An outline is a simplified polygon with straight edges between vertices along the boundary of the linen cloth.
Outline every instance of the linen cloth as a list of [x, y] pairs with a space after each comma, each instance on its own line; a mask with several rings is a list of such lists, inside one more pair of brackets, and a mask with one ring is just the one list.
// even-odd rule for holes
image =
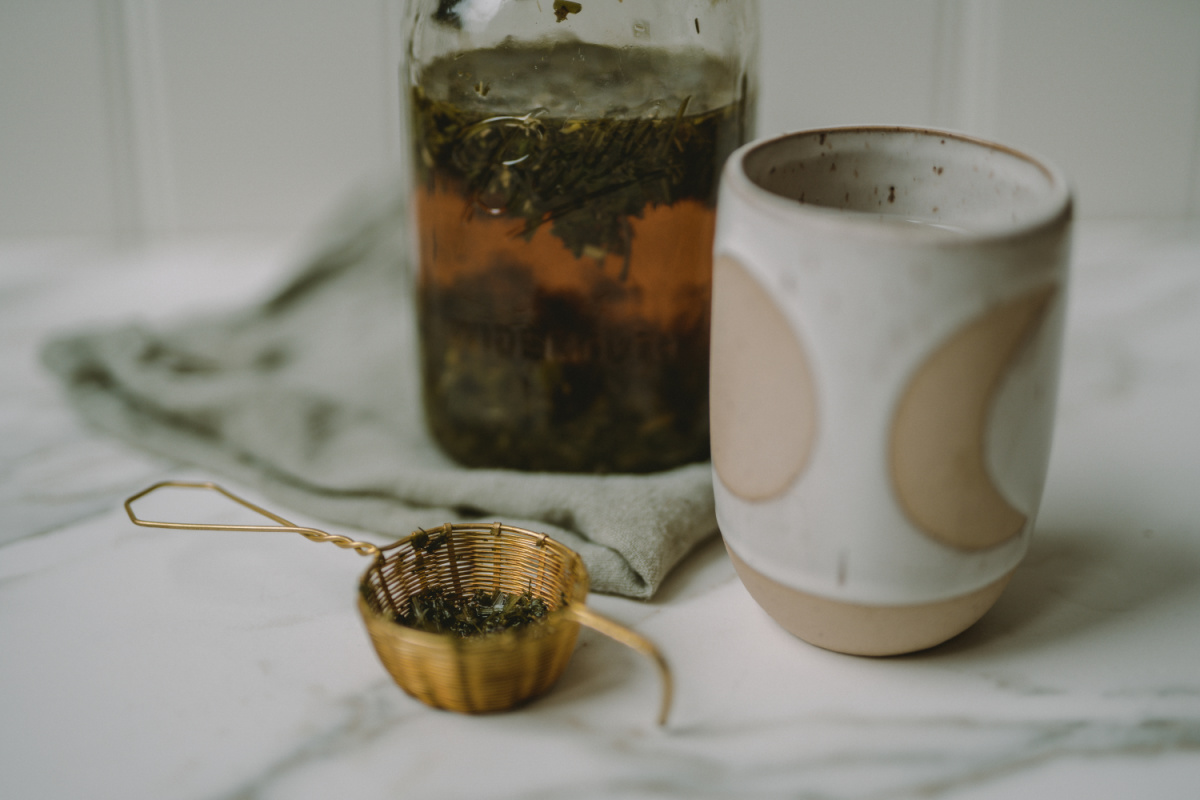
[[140, 448], [235, 479], [284, 506], [320, 519], [376, 533], [381, 542], [450, 521], [499, 521], [546, 533], [582, 554], [596, 591], [646, 599], [653, 595], [670, 569], [694, 546], [716, 531], [710, 464], [700, 463], [650, 475], [551, 474], [461, 467], [442, 454], [425, 429], [420, 395], [417, 342], [405, 203], [401, 193], [391, 190], [350, 201], [331, 221], [312, 255], [277, 293], [260, 304], [158, 330], [134, 324], [61, 336], [45, 347], [42, 360], [61, 379], [74, 409], [89, 423]]

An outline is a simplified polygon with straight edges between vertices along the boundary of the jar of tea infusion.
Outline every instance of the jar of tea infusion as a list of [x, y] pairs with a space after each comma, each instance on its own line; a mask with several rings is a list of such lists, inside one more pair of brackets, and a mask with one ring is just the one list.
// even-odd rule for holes
[[414, 175], [414, 211], [419, 265], [418, 300], [424, 409], [433, 437], [452, 458], [467, 466], [586, 472], [650, 472], [708, 458], [708, 353], [712, 248], [718, 180], [725, 157], [753, 134], [759, 12], [753, 0], [413, 0], [406, 86]]

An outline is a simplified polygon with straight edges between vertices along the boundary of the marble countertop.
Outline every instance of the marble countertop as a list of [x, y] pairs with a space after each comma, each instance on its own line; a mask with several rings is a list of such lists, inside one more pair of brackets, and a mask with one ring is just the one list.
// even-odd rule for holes
[[399, 691], [376, 660], [353, 604], [363, 559], [286, 536], [167, 532], [133, 527], [120, 507], [124, 497], [160, 478], [211, 478], [101, 437], [80, 425], [36, 357], [39, 344], [51, 331], [134, 317], [156, 320], [244, 303], [276, 284], [296, 254], [278, 241], [180, 241], [124, 250], [82, 242], [0, 244], [0, 798], [559, 798], [1196, 798], [1200, 790], [1200, 223], [1093, 222], [1079, 225], [1058, 425], [1046, 495], [1031, 551], [999, 604], [967, 634], [923, 654], [880, 660], [837, 655], [799, 642], [774, 625], [748, 597], [716, 539], [689, 556], [650, 603], [593, 595], [590, 605], [655, 641], [673, 665], [677, 697], [669, 726], [654, 725], [659, 686], [651, 663], [586, 630], [567, 671], [549, 695], [513, 713], [474, 718], [428, 709]]

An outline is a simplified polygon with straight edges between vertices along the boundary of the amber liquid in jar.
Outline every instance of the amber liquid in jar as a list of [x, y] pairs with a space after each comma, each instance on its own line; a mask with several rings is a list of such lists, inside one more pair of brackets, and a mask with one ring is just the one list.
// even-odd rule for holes
[[708, 351], [712, 248], [717, 180], [725, 158], [745, 139], [745, 92], [720, 61], [705, 56], [569, 43], [542, 49], [521, 46], [463, 53], [430, 63], [412, 91], [416, 224], [420, 243], [418, 288], [425, 414], [434, 437], [452, 458], [468, 466], [587, 472], [649, 472], [708, 458]]

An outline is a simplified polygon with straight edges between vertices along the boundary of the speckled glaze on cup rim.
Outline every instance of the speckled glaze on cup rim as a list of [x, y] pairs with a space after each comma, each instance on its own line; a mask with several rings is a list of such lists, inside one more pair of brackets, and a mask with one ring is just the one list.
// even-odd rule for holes
[[[806, 129], [748, 143], [734, 151], [728, 160], [722, 179], [728, 188], [759, 211], [835, 230], [840, 227], [858, 237], [949, 246], [978, 244], [982, 240], [1032, 236], [1069, 223], [1073, 214], [1073, 189], [1064, 172], [1036, 154], [965, 133], [945, 129], [891, 125], [849, 125]], [[1000, 224], [966, 226], [954, 236], [943, 236], [933, 227], [916, 225], [879, 225], [881, 214], [850, 212], [824, 204], [800, 201], [766, 188], [748, 175], [747, 168], [757, 157], [776, 156], [778, 150], [816, 139], [819, 146], [833, 139], [849, 135], [892, 139], [898, 134], [906, 134], [917, 140], [938, 140], [943, 144], [950, 142], [986, 153], [1011, 159], [1013, 164], [1033, 166], [1046, 180], [1045, 193], [1035, 213], [1019, 221]]]

